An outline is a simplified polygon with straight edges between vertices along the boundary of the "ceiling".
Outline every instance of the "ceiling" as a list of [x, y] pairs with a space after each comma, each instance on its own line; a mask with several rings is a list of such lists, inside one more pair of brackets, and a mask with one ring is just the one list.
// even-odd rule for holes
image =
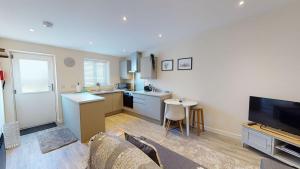
[[[0, 37], [10, 38], [20, 40], [69, 48], [105, 54], [121, 56], [126, 55], [134, 51], [138, 50], [142, 51], [159, 45], [163, 43], [168, 43], [183, 38], [196, 35], [204, 31], [221, 25], [235, 22], [247, 17], [260, 14], [296, 0], [245, 0], [245, 4], [241, 7], [239, 5], [240, 0], [0, 0]], [[54, 23], [53, 28], [47, 28], [42, 26], [42, 22], [46, 20]], [[123, 16], [127, 16], [127, 22], [123, 21]], [[34, 33], [28, 30], [34, 28]], [[162, 34], [161, 38], [157, 35]]]

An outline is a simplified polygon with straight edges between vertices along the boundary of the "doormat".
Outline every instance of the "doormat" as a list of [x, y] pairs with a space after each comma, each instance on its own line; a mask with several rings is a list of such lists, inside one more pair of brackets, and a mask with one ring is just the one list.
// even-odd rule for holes
[[57, 128], [53, 130], [39, 132], [37, 137], [39, 142], [40, 148], [43, 154], [60, 148], [64, 146], [68, 145], [77, 141], [78, 140], [71, 131], [67, 128], [63, 128]]
[[23, 135], [29, 134], [40, 131], [55, 127], [57, 127], [56, 123], [50, 123], [48, 124], [42, 125], [30, 128], [24, 129], [23, 128], [20, 132], [21, 137]]

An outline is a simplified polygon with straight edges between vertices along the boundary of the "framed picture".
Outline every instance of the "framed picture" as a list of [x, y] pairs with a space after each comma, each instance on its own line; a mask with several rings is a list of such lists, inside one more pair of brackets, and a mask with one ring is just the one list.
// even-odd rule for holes
[[165, 60], [161, 61], [161, 70], [164, 71], [173, 71], [173, 60]]
[[181, 58], [177, 60], [177, 69], [180, 70], [192, 70], [192, 66], [193, 62], [192, 61], [192, 57], [188, 57], [190, 58]]

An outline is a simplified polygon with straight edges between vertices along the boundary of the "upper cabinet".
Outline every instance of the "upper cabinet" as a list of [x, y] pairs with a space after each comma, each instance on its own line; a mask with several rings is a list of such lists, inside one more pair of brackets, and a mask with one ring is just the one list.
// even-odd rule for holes
[[130, 79], [129, 71], [131, 71], [131, 61], [129, 60], [121, 60], [120, 63], [120, 75], [121, 79]]
[[131, 62], [131, 72], [140, 72], [140, 60], [142, 56], [142, 52], [134, 52], [136, 53], [132, 53], [130, 56]]
[[141, 72], [140, 70], [141, 75], [141, 79], [156, 79], [157, 77], [157, 59], [155, 56], [153, 61], [151, 57], [142, 57], [141, 60]]

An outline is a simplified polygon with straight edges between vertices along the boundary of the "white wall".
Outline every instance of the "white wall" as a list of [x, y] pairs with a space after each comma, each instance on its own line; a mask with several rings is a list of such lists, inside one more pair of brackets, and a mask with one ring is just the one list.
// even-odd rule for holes
[[[75, 86], [77, 82], [83, 84], [83, 58], [86, 57], [107, 60], [110, 62], [110, 80], [112, 85], [119, 82], [120, 78], [119, 73], [119, 57], [110, 56], [87, 52], [56, 47], [24, 42], [0, 38], [0, 47], [9, 50], [17, 50], [31, 52], [42, 53], [47, 54], [51, 54], [55, 56], [55, 59], [57, 74], [58, 93], [70, 91], [75, 91]], [[8, 122], [16, 120], [13, 103], [12, 84], [11, 78], [7, 78], [7, 86], [4, 92], [5, 105], [6, 121]], [[64, 66], [63, 60], [67, 57], [71, 57], [74, 58], [76, 62], [75, 66], [71, 68]], [[0, 59], [0, 62], [2, 62], [2, 66], [8, 75], [11, 70], [9, 59]], [[61, 106], [59, 105], [58, 116], [58, 121], [61, 122], [62, 120]], [[58, 100], [59, 104], [60, 104], [60, 100]]]
[[[171, 90], [178, 96], [198, 100], [205, 109], [205, 123], [210, 130], [235, 137], [240, 137], [242, 123], [247, 122], [248, 116], [248, 101], [250, 95], [291, 100], [296, 101], [300, 101], [300, 26], [299, 18], [300, 14], [300, 1], [284, 8], [256, 18], [251, 18], [235, 24], [222, 27], [206, 32], [195, 38], [170, 44], [159, 48], [148, 50], [147, 53], [153, 52], [159, 56], [159, 60], [168, 59], [174, 59], [175, 71], [169, 72], [164, 72], [158, 71], [158, 79], [151, 82], [158, 87]], [[177, 71], [177, 59], [182, 57], [194, 57], [193, 71]]]

